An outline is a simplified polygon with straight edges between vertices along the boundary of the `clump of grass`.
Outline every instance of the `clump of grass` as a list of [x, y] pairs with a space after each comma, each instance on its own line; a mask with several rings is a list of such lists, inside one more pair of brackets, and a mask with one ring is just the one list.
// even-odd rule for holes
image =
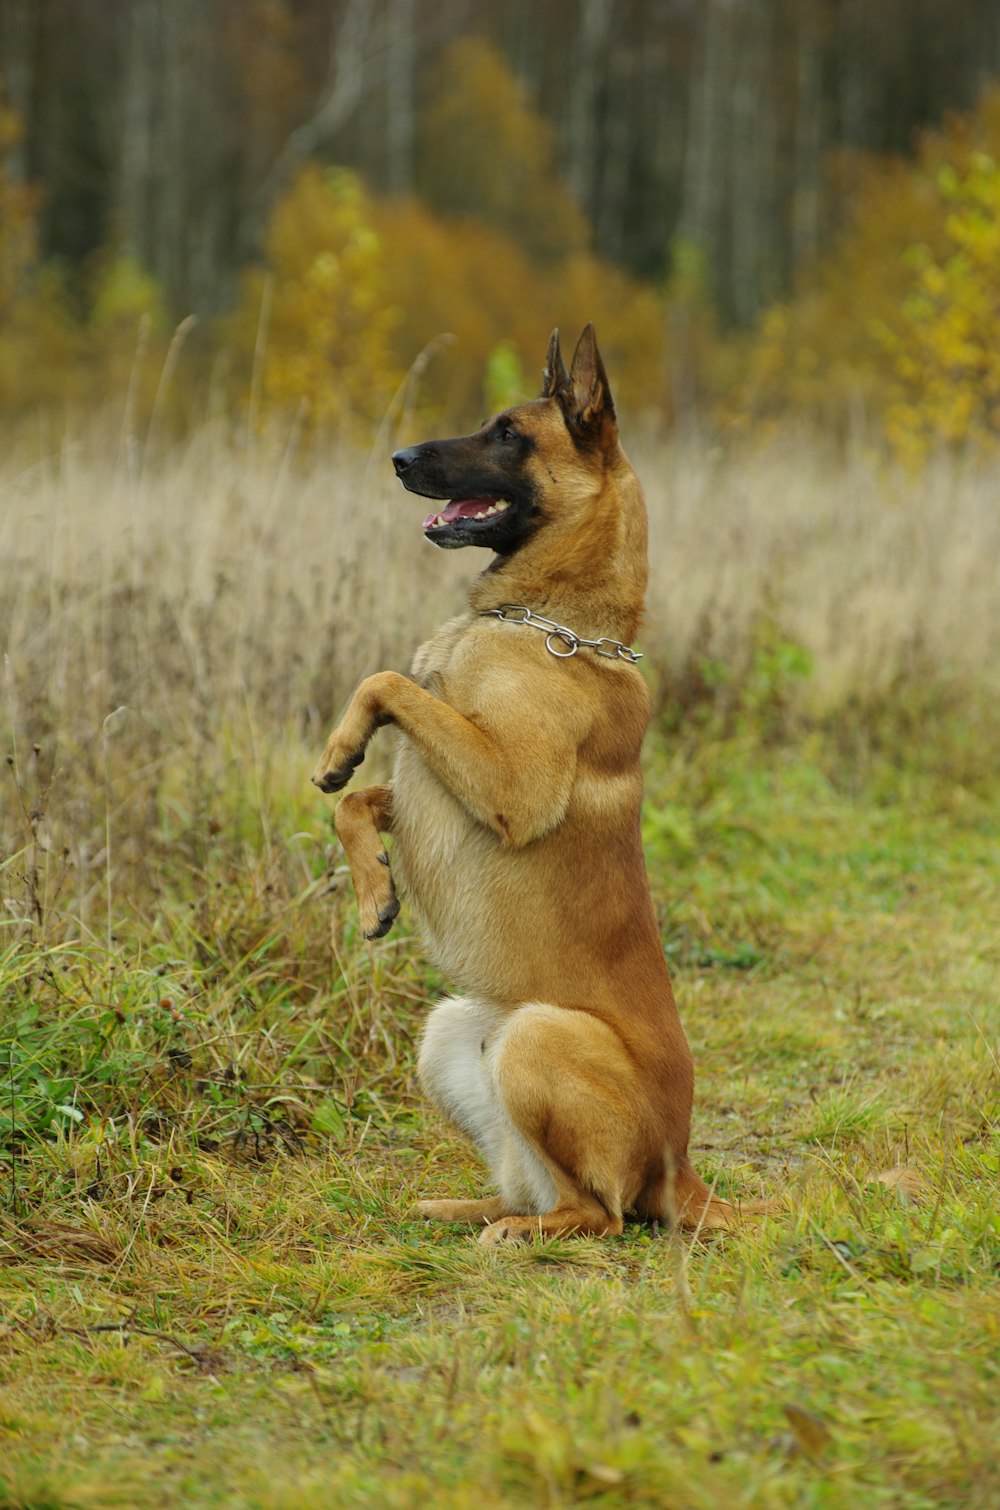
[[880, 1094], [873, 1094], [862, 1087], [848, 1083], [828, 1090], [818, 1098], [806, 1116], [804, 1135], [811, 1141], [826, 1146], [855, 1141], [862, 1138], [880, 1125], [885, 1115], [884, 1103]]
[[[426, 1005], [443, 987], [403, 922], [374, 950], [360, 938], [344, 865], [307, 772], [336, 705], [363, 671], [406, 663], [414, 641], [454, 607], [470, 562], [422, 551], [413, 512], [350, 456], [308, 474], [263, 451], [249, 464], [209, 430], [142, 471], [105, 469], [83, 448], [3, 476], [30, 528], [3, 537], [0, 606], [10, 648], [5, 689], [8, 765], [0, 777], [0, 1505], [264, 1506], [594, 1504], [992, 1505], [997, 1499], [995, 1354], [1000, 1225], [993, 1196], [1000, 1167], [998, 806], [992, 751], [968, 694], [965, 654], [985, 657], [997, 631], [936, 479], [908, 505], [860, 463], [840, 475], [762, 455], [740, 470], [701, 456], [647, 462], [656, 570], [668, 588], [644, 638], [661, 711], [647, 750], [645, 836], [653, 893], [698, 1074], [693, 1157], [722, 1195], [778, 1199], [783, 1213], [697, 1245], [633, 1224], [618, 1241], [562, 1240], [487, 1253], [466, 1233], [413, 1220], [419, 1196], [480, 1190], [480, 1164], [415, 1094], [413, 1046]], [[963, 723], [910, 740], [923, 666], [948, 683]], [[996, 525], [977, 478], [955, 479], [964, 525], [986, 553]], [[910, 655], [905, 564], [927, 591], [923, 659]], [[926, 576], [927, 547], [956, 597], [952, 613]], [[363, 775], [383, 773], [387, 752], [374, 744]]]

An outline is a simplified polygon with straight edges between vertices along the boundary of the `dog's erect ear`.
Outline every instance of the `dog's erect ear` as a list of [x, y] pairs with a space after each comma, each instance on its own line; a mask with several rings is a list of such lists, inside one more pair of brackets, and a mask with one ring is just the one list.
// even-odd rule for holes
[[542, 376], [543, 382], [541, 397], [546, 398], [554, 397], [568, 388], [570, 379], [561, 353], [558, 328], [552, 331]]
[[598, 348], [593, 323], [588, 323], [581, 334], [573, 359], [569, 378], [568, 419], [585, 434], [598, 438], [605, 438], [605, 427], [615, 424], [615, 410], [605, 368]]

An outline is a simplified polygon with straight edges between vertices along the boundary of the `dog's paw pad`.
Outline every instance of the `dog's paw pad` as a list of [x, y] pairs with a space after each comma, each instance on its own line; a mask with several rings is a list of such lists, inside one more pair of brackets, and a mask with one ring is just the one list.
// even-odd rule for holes
[[317, 774], [312, 777], [313, 782], [324, 794], [331, 794], [337, 791], [345, 784], [348, 777], [342, 775], [340, 771], [334, 772], [325, 772], [321, 775]]

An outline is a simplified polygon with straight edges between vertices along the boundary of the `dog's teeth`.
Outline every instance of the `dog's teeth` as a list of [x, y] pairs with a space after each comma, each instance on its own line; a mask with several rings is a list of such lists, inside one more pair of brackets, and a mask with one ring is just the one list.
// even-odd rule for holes
[[474, 516], [474, 520], [479, 521], [485, 519], [488, 511], [481, 511]]

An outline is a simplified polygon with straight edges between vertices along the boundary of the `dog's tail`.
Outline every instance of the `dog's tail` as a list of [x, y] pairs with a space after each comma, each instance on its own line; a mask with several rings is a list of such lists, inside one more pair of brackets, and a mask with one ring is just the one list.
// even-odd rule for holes
[[710, 1232], [733, 1228], [746, 1216], [775, 1215], [782, 1209], [778, 1203], [766, 1201], [741, 1202], [735, 1205], [716, 1196], [685, 1157], [668, 1168], [664, 1189], [663, 1218], [672, 1226], [697, 1232]]

